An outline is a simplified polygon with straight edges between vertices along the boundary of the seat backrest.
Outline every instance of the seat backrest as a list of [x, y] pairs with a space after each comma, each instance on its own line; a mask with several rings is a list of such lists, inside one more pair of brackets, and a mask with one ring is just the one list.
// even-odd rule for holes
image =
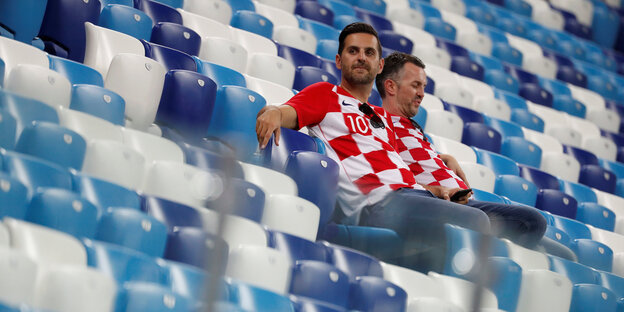
[[351, 249], [344, 247], [342, 247], [325, 242], [323, 242], [328, 251], [328, 263], [332, 264], [348, 275], [350, 282], [355, 281], [357, 276], [372, 276], [383, 277], [383, 270], [379, 261], [367, 254]]
[[36, 65], [28, 64], [19, 64], [12, 69], [5, 85], [6, 90], [22, 96], [40, 101], [54, 108], [62, 107], [66, 108], [69, 107], [71, 94], [71, 84], [67, 78], [56, 71]]
[[[250, 311], [277, 311], [294, 312], [293, 304], [289, 299], [286, 294], [281, 293], [266, 287], [260, 286], [243, 279], [225, 278], [228, 284], [229, 296], [228, 301], [234, 304], [234, 309], [242, 309]], [[219, 308], [224, 307], [226, 310], [233, 309], [222, 303], [217, 303]]]
[[79, 172], [73, 173], [73, 190], [85, 198], [98, 207], [104, 210], [111, 207], [119, 207], [130, 208], [138, 210], [141, 208], [140, 199], [137, 193], [120, 185], [102, 180]]
[[190, 28], [177, 23], [167, 22], [157, 22], [152, 29], [151, 38], [151, 42], [173, 48], [181, 51], [193, 56], [199, 55], [200, 47], [202, 40], [200, 36], [195, 31]]
[[95, 236], [95, 239], [131, 248], [153, 257], [162, 257], [165, 248], [167, 236], [167, 231], [166, 226], [155, 218], [144, 213], [133, 209], [115, 208], [109, 208], [109, 210], [103, 213], [100, 219]]
[[307, 200], [297, 196], [282, 194], [273, 194], [266, 197], [266, 202], [260, 223], [275, 231], [279, 231], [300, 237], [312, 241], [316, 239], [319, 226], [319, 222], [321, 215], [320, 209], [313, 203]]
[[[432, 271], [427, 275], [436, 282], [440, 284], [443, 289], [443, 298], [455, 304], [456, 305], [465, 309], [470, 309], [473, 305], [475, 287], [477, 287], [474, 283], [458, 278], [436, 273]], [[498, 301], [495, 294], [490, 289], [484, 289], [481, 301], [481, 308], [498, 308]]]
[[233, 85], [242, 87], [246, 87], [246, 77], [240, 72], [236, 70], [216, 63], [208, 62], [198, 58], [195, 59], [198, 65], [198, 72], [208, 77], [214, 81], [217, 85], [219, 87], [227, 85]]
[[150, 164], [154, 161], [170, 161], [182, 163], [184, 162], [184, 154], [180, 147], [172, 141], [152, 134], [128, 128], [122, 128], [122, 132], [124, 143], [127, 146], [137, 151], [143, 155], [146, 164]]
[[244, 75], [245, 80], [248, 88], [262, 95], [266, 99], [267, 104], [274, 105], [282, 104], [289, 100], [294, 94], [292, 89], [276, 83], [264, 79], [253, 77], [248, 75]]
[[[120, 143], [123, 142], [122, 132], [120, 126], [109, 121], [89, 114], [81, 111], [70, 109], [63, 109], [59, 111], [60, 125], [74, 131], [81, 135], [88, 142], [95, 140], [106, 140], [115, 141]], [[119, 121], [120, 115], [124, 113], [117, 111], [115, 114], [116, 121]], [[111, 102], [114, 100], [111, 96]]]
[[557, 178], [549, 174], [534, 167], [523, 165], [519, 165], [519, 175], [524, 178], [534, 183], [538, 188], [543, 189], [550, 189], [559, 190], [559, 182]]
[[486, 166], [492, 170], [495, 175], [519, 175], [519, 171], [518, 166], [515, 161], [508, 157], [503, 155], [474, 147], [473, 148], [476, 154], [478, 163]]
[[273, 32], [273, 25], [272, 21], [264, 16], [253, 11], [235, 11], [232, 16], [230, 23], [230, 25], [236, 28], [248, 31], [259, 35], [272, 40]]
[[99, 25], [106, 28], [124, 33], [138, 39], [150, 40], [153, 25], [153, 21], [147, 14], [140, 10], [124, 5], [114, 4], [110, 4], [103, 7], [99, 19]]
[[79, 84], [77, 85], [73, 85], [72, 90], [70, 109], [80, 111], [108, 121], [116, 125], [123, 126], [125, 122], [124, 118], [125, 104], [125, 100], [118, 94], [101, 86], [89, 84]]
[[85, 173], [90, 175], [110, 182], [115, 183], [130, 189], [136, 189], [140, 186], [145, 168], [145, 159], [140, 153], [120, 142], [105, 140], [93, 140], [88, 145], [82, 170]]
[[432, 111], [428, 113], [427, 119], [428, 121], [425, 130], [428, 134], [434, 134], [432, 135], [443, 137], [457, 142], [461, 141], [462, 134], [463, 130], [463, 122], [460, 117], [452, 113], [445, 111]]
[[106, 79], [110, 64], [115, 56], [120, 53], [130, 53], [143, 56], [145, 53], [144, 47], [139, 40], [131, 36], [87, 22], [85, 23], [86, 33], [86, 45], [84, 57], [84, 64], [95, 69]]
[[36, 284], [37, 273], [39, 269], [38, 265], [35, 261], [20, 251], [2, 247], [0, 250], [0, 271], [3, 277], [0, 283], [0, 298], [4, 303], [17, 306], [21, 304], [27, 304], [32, 305], [34, 302], [34, 291]]
[[569, 311], [572, 294], [572, 283], [564, 276], [560, 274], [546, 270], [523, 270], [522, 283], [519, 293], [519, 297], [518, 306], [516, 311], [520, 312], [527, 311], [534, 311], [535, 309], [546, 308], [550, 311]]
[[145, 56], [146, 56], [155, 60], [164, 66], [167, 71], [179, 69], [197, 72], [197, 65], [194, 58], [190, 55], [176, 49], [142, 40], [141, 41], [145, 49]]
[[537, 198], [537, 193], [538, 189], [536, 185], [522, 177], [510, 175], [502, 175], [497, 177], [494, 192], [499, 195], [505, 196], [514, 201], [530, 206], [534, 206]]
[[251, 76], [271, 81], [289, 88], [293, 87], [295, 72], [295, 67], [291, 62], [281, 57], [269, 54], [259, 53], [251, 53], [249, 57], [245, 73]]
[[[444, 137], [436, 135], [430, 133], [426, 133], [432, 140], [435, 146], [436, 151], [441, 154], [449, 154], [454, 156], [458, 161], [469, 162], [473, 163], [477, 162], [477, 156], [472, 148], [464, 144], [454, 140]], [[430, 122], [426, 123], [429, 124]]]
[[349, 280], [348, 276], [337, 268], [325, 262], [308, 260], [301, 260], [293, 264], [291, 281], [289, 287], [289, 293], [299, 296], [310, 298], [341, 307], [346, 309], [349, 305]]
[[64, 58], [51, 55], [48, 55], [50, 63], [50, 69], [58, 72], [65, 76], [69, 80], [72, 85], [77, 84], [86, 84], [98, 86], [103, 86], [103, 77], [99, 72], [92, 68], [80, 63]]
[[241, 246], [231, 248], [225, 275], [257, 287], [261, 287], [279, 294], [287, 294], [291, 275], [291, 267], [287, 256], [279, 251], [271, 248], [260, 246], [251, 246], [239, 245]]
[[542, 160], [540, 165], [540, 169], [554, 176], [557, 176], [559, 179], [573, 182], [577, 182], [580, 172], [581, 166], [577, 160], [573, 156], [566, 154], [553, 152], [549, 152], [542, 155]]
[[377, 276], [361, 276], [356, 278], [351, 287], [349, 299], [349, 306], [353, 309], [368, 311], [383, 311], [387, 309], [394, 311], [401, 311], [405, 310], [407, 303], [407, 294], [402, 288]]
[[39, 188], [50, 187], [68, 189], [72, 189], [71, 176], [68, 170], [52, 162], [28, 155], [12, 152], [7, 152], [3, 154], [3, 165], [4, 169], [11, 177], [15, 178], [28, 188], [29, 198]]
[[293, 179], [287, 175], [274, 170], [259, 166], [242, 162], [239, 162], [243, 170], [245, 180], [246, 180], [259, 186], [265, 193], [268, 196], [272, 194], [279, 194], [298, 195], [298, 189], [297, 185]]
[[219, 37], [229, 39], [233, 39], [231, 27], [216, 20], [205, 17], [182, 9], [178, 9], [179, 14], [181, 15], [182, 25], [191, 29], [197, 33], [202, 39], [202, 41], [204, 37]]
[[[317, 49], [318, 45], [322, 40], [318, 40], [312, 33], [298, 27], [298, 21], [297, 24], [293, 26], [278, 26], [274, 29], [273, 36], [274, 40], [281, 45], [291, 46], [295, 48], [312, 54], [316, 54], [322, 57], [323, 55], [319, 54]], [[334, 40], [323, 39], [332, 42]], [[333, 52], [337, 52], [336, 48]]]
[[500, 151], [501, 145], [501, 135], [493, 128], [481, 123], [470, 122], [464, 124], [464, 127], [462, 137], [462, 143], [491, 151], [497, 153]]
[[[227, 263], [228, 251], [228, 245], [223, 239], [210, 233], [206, 232], [199, 228], [189, 227], [175, 227], [168, 233], [167, 244], [164, 254], [164, 258], [194, 266], [200, 269], [215, 272], [223, 272]], [[217, 269], [216, 265], [220, 265]]]
[[55, 163], [63, 167], [79, 170], [82, 168], [86, 147], [86, 140], [76, 132], [53, 123], [43, 122], [34, 122], [31, 126], [25, 127], [19, 138], [15, 147], [16, 152], [22, 153], [42, 158]]
[[216, 20], [224, 24], [230, 24], [231, 19], [232, 15], [235, 11], [231, 7], [228, 1], [212, 0], [207, 1], [203, 0], [188, 0], [183, 2], [182, 9], [188, 12], [191, 12], [211, 19]]
[[200, 50], [198, 55], [201, 60], [220, 65], [241, 73], [245, 71], [249, 54], [246, 48], [236, 41], [230, 39], [215, 37], [204, 37], [202, 41]]
[[472, 163], [460, 162], [460, 165], [464, 172], [471, 188], [475, 188], [489, 192], [493, 192], [494, 188], [496, 176], [492, 169], [484, 165], [476, 163]]
[[6, 173], [2, 172], [0, 175], [0, 219], [6, 216], [18, 219], [23, 219], [27, 211], [29, 198], [28, 197], [28, 189], [18, 180], [10, 176]]

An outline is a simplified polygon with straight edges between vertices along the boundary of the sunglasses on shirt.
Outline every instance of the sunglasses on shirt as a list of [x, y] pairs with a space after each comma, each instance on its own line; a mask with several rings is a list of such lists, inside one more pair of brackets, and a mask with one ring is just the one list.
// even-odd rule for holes
[[363, 103], [359, 106], [359, 110], [363, 113], [368, 117], [370, 118], [370, 123], [373, 128], [380, 128], [385, 129], [385, 126], [382, 120], [367, 103]]

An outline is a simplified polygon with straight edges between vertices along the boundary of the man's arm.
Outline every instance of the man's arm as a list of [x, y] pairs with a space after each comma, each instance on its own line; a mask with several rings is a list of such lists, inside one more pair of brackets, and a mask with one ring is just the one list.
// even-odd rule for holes
[[458, 176], [462, 179], [467, 186], [470, 187], [466, 177], [461, 167], [457, 161], [452, 155], [448, 154], [439, 154], [439, 155], [442, 160], [446, 165], [450, 169]]
[[256, 128], [257, 138], [261, 149], [265, 148], [272, 134], [275, 133], [275, 141], [276, 145], [279, 145], [280, 131], [280, 127], [283, 127], [291, 129], [296, 129], [298, 126], [298, 119], [296, 110], [292, 106], [288, 105], [275, 106], [269, 105], [261, 109], [257, 115]]

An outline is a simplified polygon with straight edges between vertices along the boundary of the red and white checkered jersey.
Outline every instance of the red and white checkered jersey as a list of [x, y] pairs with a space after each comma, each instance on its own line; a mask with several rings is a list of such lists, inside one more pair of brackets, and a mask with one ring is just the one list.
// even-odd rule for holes
[[396, 149], [405, 163], [406, 163], [414, 175], [417, 182], [424, 185], [439, 185], [451, 188], [455, 188], [459, 187], [464, 189], [468, 188], [464, 181], [450, 169], [446, 165], [435, 150], [431, 143], [425, 140], [423, 133], [413, 124], [411, 120], [405, 117], [389, 114], [393, 124], [396, 137]]
[[356, 221], [363, 206], [375, 204], [384, 198], [389, 193], [400, 188], [412, 188], [423, 189], [415, 180], [413, 175], [394, 148], [395, 138], [391, 129], [389, 119], [382, 118], [385, 128], [375, 128], [371, 126], [370, 118], [358, 109], [361, 103], [342, 88], [326, 82], [320, 82], [307, 87], [289, 100], [286, 104], [296, 109], [299, 129], [307, 125], [310, 135], [321, 139], [327, 147], [327, 155], [338, 163], [340, 167], [338, 200], [347, 218]]

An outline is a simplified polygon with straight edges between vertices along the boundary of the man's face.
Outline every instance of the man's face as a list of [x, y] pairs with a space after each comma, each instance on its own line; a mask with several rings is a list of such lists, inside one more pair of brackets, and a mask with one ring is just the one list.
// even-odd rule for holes
[[379, 51], [377, 50], [378, 42], [374, 35], [366, 33], [355, 33], [347, 36], [345, 39], [344, 49], [340, 55], [336, 57], [336, 65], [341, 69], [343, 78], [352, 85], [367, 84], [373, 83], [377, 74], [383, 69], [383, 59], [380, 58]]
[[427, 82], [427, 78], [424, 69], [408, 62], [403, 67], [403, 71], [397, 84], [397, 103], [402, 114], [404, 116], [409, 118], [415, 116], [418, 112], [419, 107], [425, 93], [424, 89], [425, 89]]

